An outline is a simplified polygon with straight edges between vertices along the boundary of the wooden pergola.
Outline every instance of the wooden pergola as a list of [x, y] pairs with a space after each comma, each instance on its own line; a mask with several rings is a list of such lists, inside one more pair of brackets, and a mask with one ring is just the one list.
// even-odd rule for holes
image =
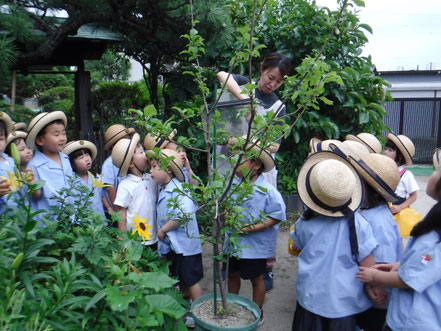
[[[15, 70], [23, 74], [74, 74], [75, 78], [75, 114], [77, 127], [76, 128], [80, 139], [89, 139], [93, 137], [93, 131], [91, 105], [91, 95], [90, 72], [84, 70], [84, 60], [99, 60], [109, 45], [122, 41], [122, 35], [102, 26], [91, 23], [82, 26], [78, 29], [76, 34], [69, 36], [55, 49], [50, 58], [41, 58], [30, 64], [23, 65], [16, 63]], [[71, 71], [61, 72], [52, 70], [53, 66], [75, 66], [77, 71]]]

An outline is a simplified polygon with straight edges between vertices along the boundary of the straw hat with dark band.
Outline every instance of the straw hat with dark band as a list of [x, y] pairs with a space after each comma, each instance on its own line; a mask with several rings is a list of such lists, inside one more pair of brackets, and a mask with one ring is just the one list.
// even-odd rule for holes
[[433, 153], [433, 164], [434, 170], [439, 171], [441, 171], [441, 162], [440, 164], [441, 156], [441, 149], [439, 148], [437, 148]]
[[[173, 157], [173, 159], [168, 162], [168, 166], [175, 176], [182, 183], [185, 179], [184, 175], [182, 171], [183, 167], [183, 163], [181, 158], [177, 152], [169, 149], [163, 149], [159, 152], [161, 153], [160, 157], [162, 158], [166, 158]], [[148, 150], [147, 152], [147, 156], [153, 158], [153, 159], [157, 159], [157, 157], [156, 153], [152, 150]]]
[[168, 137], [160, 137], [151, 135], [148, 133], [145, 137], [144, 141], [144, 145], [145, 149], [150, 150], [151, 150], [155, 147], [162, 149], [164, 149], [169, 142], [174, 138], [177, 133], [177, 129], [174, 129], [169, 135]]
[[380, 142], [377, 137], [372, 134], [368, 133], [361, 133], [357, 135], [348, 134], [346, 137], [346, 140], [355, 141], [361, 143], [367, 147], [370, 153], [381, 153], [382, 151], [382, 146]]
[[61, 111], [54, 111], [52, 112], [44, 112], [39, 114], [33, 118], [29, 124], [28, 129], [28, 135], [26, 141], [27, 146], [34, 151], [35, 147], [35, 140], [40, 131], [47, 125], [52, 122], [59, 120], [63, 121], [65, 128], [67, 124], [67, 119], [65, 114]]
[[414, 145], [411, 140], [407, 137], [403, 135], [396, 135], [392, 133], [387, 134], [387, 139], [392, 141], [397, 147], [401, 153], [404, 157], [405, 161], [404, 165], [408, 166], [412, 165], [412, 157], [413, 157], [415, 153], [415, 149]]
[[310, 152], [315, 152], [314, 150], [314, 146], [316, 146], [320, 141], [321, 143], [321, 140], [315, 137], [314, 137], [310, 139], [309, 144], [309, 148]]
[[12, 127], [12, 131], [26, 131], [26, 124], [24, 122], [20, 122], [16, 123], [14, 122]]
[[[257, 159], [261, 161], [263, 166], [262, 172], [267, 172], [272, 170], [275, 166], [275, 162], [273, 158], [269, 152], [264, 148], [263, 148], [257, 143], [250, 142], [246, 147], [246, 151], [252, 149], [254, 154], [255, 155]], [[229, 146], [230, 145], [236, 145], [239, 141], [235, 138], [231, 139], [231, 137], [228, 141]], [[241, 137], [245, 140], [246, 136]]]
[[354, 157], [357, 160], [361, 159], [364, 156], [369, 154], [370, 153], [368, 149], [362, 144], [355, 141], [347, 140], [346, 140], [337, 147], [336, 145], [332, 144], [329, 145], [331, 151], [340, 155], [347, 159], [350, 156]]
[[135, 131], [135, 129], [133, 128], [127, 128], [124, 126], [120, 124], [114, 124], [107, 129], [104, 136], [104, 140], [105, 142], [103, 147], [105, 151], [106, 150], [111, 149], [114, 144], [122, 138], [128, 135], [132, 135]]
[[67, 143], [62, 151], [62, 153], [63, 153], [69, 156], [72, 153], [78, 150], [82, 149], [86, 149], [90, 151], [91, 155], [92, 161], [95, 160], [97, 153], [97, 149], [95, 145], [91, 142], [86, 140], [77, 140], [79, 141], [74, 141]]
[[118, 176], [122, 177], [126, 176], [129, 166], [134, 154], [136, 148], [140, 140], [139, 134], [135, 133], [130, 139], [124, 138], [117, 141], [112, 150], [112, 161], [115, 166], [119, 168]]
[[11, 143], [18, 139], [26, 139], [27, 135], [27, 133], [22, 131], [13, 131], [8, 135], [6, 143], [6, 147]]
[[400, 176], [398, 168], [394, 160], [382, 154], [371, 153], [358, 160], [352, 157], [349, 158], [351, 163], [363, 179], [379, 193], [389, 202], [396, 202], [398, 199], [394, 192], [400, 181]]
[[7, 137], [12, 130], [13, 123], [9, 115], [4, 112], [0, 111], [0, 121], [4, 122], [6, 129], [6, 131], [5, 136]]
[[323, 151], [312, 154], [305, 162], [298, 175], [297, 184], [299, 195], [303, 203], [309, 208], [319, 214], [331, 217], [339, 217], [346, 216], [348, 219], [350, 242], [352, 255], [358, 255], [358, 245], [355, 224], [355, 219], [354, 212], [360, 207], [362, 200], [362, 183], [361, 179], [351, 164], [342, 157], [332, 152]]
[[325, 151], [330, 151], [330, 149], [329, 145], [332, 144], [336, 145], [338, 148], [342, 142], [338, 140], [330, 139], [322, 141], [318, 140], [313, 141], [312, 144], [312, 151], [313, 153]]

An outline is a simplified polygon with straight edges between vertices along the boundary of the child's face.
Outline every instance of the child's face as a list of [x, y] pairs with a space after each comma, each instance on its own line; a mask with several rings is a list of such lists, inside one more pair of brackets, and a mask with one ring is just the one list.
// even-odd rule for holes
[[395, 161], [397, 152], [393, 149], [389, 147], [386, 147], [383, 153], [384, 155], [389, 157]]
[[91, 169], [92, 163], [92, 159], [89, 153], [85, 153], [75, 158], [75, 160], [73, 161], [74, 167], [74, 171], [84, 173]]
[[24, 139], [17, 139], [16, 143], [15, 141], [20, 157], [20, 162], [21, 166], [27, 166], [28, 162], [29, 163], [33, 156], [33, 152], [32, 151], [26, 144]]
[[254, 176], [262, 165], [262, 163], [258, 160], [247, 160], [241, 164], [238, 168], [236, 172], [236, 174], [239, 178], [243, 178], [246, 175], [250, 178]]
[[182, 162], [185, 164], [187, 160], [187, 158], [186, 154], [185, 149], [179, 146], [173, 142], [169, 142], [166, 146], [166, 149], [168, 149], [176, 151], [181, 158]]
[[132, 164], [134, 164], [138, 170], [139, 169], [140, 171], [144, 171], [148, 168], [149, 164], [149, 163], [144, 150], [142, 146], [139, 144], [138, 144], [134, 152], [134, 154], [132, 158]]
[[0, 154], [4, 153], [4, 152], [6, 148], [6, 136], [4, 131], [2, 132], [0, 132]]
[[167, 171], [160, 169], [160, 163], [156, 160], [152, 160], [151, 163], [151, 167], [150, 172], [151, 176], [155, 182], [159, 185], [163, 185], [168, 183], [171, 179], [169, 170]]
[[65, 146], [67, 139], [65, 130], [65, 126], [62, 124], [53, 123], [46, 127], [46, 131], [43, 135], [39, 136], [36, 140], [37, 145], [41, 147], [43, 152], [54, 153], [62, 151]]

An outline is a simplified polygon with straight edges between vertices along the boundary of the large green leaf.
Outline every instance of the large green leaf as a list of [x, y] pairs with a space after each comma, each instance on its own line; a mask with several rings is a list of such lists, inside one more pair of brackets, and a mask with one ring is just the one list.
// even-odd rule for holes
[[177, 280], [173, 279], [166, 274], [159, 272], [146, 272], [141, 274], [131, 273], [129, 278], [141, 286], [145, 287], [150, 288], [156, 291], [160, 291], [166, 288], [169, 288], [173, 286], [177, 283]]
[[155, 294], [153, 295], [147, 295], [145, 298], [147, 302], [153, 311], [157, 312], [161, 312], [170, 316], [177, 319], [182, 317], [187, 311], [186, 309], [179, 304], [177, 300], [172, 297], [168, 295], [160, 294]]
[[127, 308], [129, 304], [135, 300], [137, 293], [138, 295], [137, 291], [131, 290], [133, 291], [127, 291], [121, 292], [119, 288], [114, 286], [107, 286], [106, 289], [106, 297], [111, 306], [111, 309], [115, 311], [123, 311]]

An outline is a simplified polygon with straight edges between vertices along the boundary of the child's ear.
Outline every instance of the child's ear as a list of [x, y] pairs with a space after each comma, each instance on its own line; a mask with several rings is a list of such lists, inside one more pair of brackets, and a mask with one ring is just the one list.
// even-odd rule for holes
[[134, 168], [135, 165], [134, 165], [133, 161], [130, 161], [128, 169], [129, 168], [130, 169]]
[[43, 136], [38, 136], [37, 138], [36, 136], [35, 143], [35, 144], [41, 147], [44, 143], [44, 139]]
[[263, 163], [258, 159], [256, 159], [254, 163], [254, 167], [256, 170], [261, 168], [263, 167]]

